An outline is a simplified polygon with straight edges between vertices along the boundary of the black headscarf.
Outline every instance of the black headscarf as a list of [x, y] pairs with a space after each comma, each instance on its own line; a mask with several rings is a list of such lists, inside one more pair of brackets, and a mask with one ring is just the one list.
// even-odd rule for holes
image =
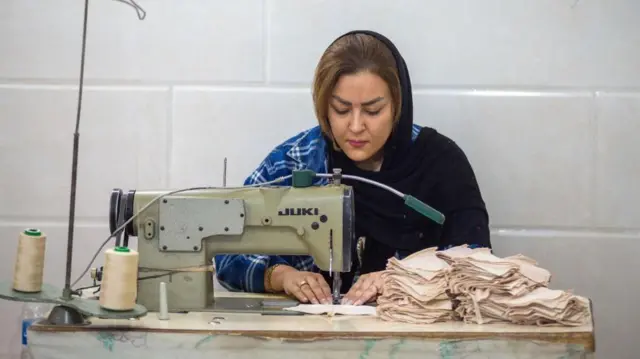
[[365, 183], [348, 180], [342, 182], [354, 187], [356, 239], [362, 237], [366, 238], [361, 264], [354, 252], [357, 263], [350, 274], [343, 274], [343, 294], [350, 288], [355, 270], [361, 274], [384, 270], [388, 259], [398, 252], [408, 254], [433, 246], [444, 248], [454, 245], [466, 244], [490, 247], [488, 216], [474, 173], [464, 153], [453, 141], [429, 127], [423, 127], [415, 141], [412, 140], [413, 120], [413, 107], [411, 83], [406, 63], [393, 43], [384, 36], [372, 31], [352, 31], [340, 37], [358, 33], [373, 36], [387, 46], [394, 56], [401, 86], [402, 102], [400, 117], [383, 149], [383, 161], [380, 171], [376, 172], [362, 170], [341, 151], [334, 150], [330, 137], [325, 136], [329, 171], [335, 168], [341, 168], [343, 173], [360, 176], [386, 184], [404, 193], [412, 195], [443, 213], [446, 218], [444, 225], [438, 224], [405, 206], [402, 199], [387, 191]]

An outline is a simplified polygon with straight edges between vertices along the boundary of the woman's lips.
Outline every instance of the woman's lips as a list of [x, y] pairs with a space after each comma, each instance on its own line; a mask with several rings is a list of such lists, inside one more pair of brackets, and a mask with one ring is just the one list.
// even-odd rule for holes
[[366, 141], [357, 141], [349, 140], [348, 142], [350, 146], [358, 148], [363, 147], [366, 143]]

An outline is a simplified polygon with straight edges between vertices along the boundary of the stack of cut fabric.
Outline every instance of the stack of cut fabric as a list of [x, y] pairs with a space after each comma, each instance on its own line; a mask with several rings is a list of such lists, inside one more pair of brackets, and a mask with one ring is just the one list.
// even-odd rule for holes
[[491, 293], [508, 294], [516, 296], [530, 292], [535, 288], [548, 286], [551, 278], [550, 272], [538, 266], [534, 260], [522, 255], [500, 258], [492, 254], [488, 248], [481, 248], [473, 250], [466, 247], [457, 247], [453, 250], [438, 252], [437, 256], [447, 262], [451, 268], [449, 275], [449, 287], [453, 295], [462, 294], [474, 289], [489, 289]]
[[424, 324], [450, 320], [453, 316], [452, 303], [446, 294], [448, 287], [447, 278], [448, 264], [436, 256], [436, 248], [429, 248], [413, 254], [401, 260], [394, 258], [389, 259], [386, 269], [382, 274], [383, 284], [383, 290], [377, 301], [377, 315], [384, 320], [409, 323]]
[[535, 261], [523, 255], [500, 258], [490, 253], [489, 249], [471, 250], [463, 247], [455, 250], [438, 252], [436, 256], [449, 263], [448, 282], [450, 293], [454, 299], [455, 312], [466, 322], [479, 323], [506, 322], [529, 325], [552, 325], [557, 324], [571, 326], [584, 325], [589, 319], [589, 304], [586, 299], [566, 292], [547, 288], [551, 277], [548, 271], [537, 266]]
[[589, 303], [587, 299], [561, 290], [554, 290], [543, 287], [539, 287], [528, 293], [518, 296], [503, 294], [492, 293], [487, 289], [471, 291], [459, 297], [460, 303], [456, 308], [456, 312], [460, 315], [465, 322], [483, 324], [499, 322], [526, 325], [551, 326], [555, 325], [574, 326], [586, 325], [590, 319]]

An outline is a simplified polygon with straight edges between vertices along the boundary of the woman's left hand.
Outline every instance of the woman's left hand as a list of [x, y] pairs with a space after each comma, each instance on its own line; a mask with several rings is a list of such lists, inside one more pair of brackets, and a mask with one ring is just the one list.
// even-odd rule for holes
[[384, 272], [380, 271], [366, 274], [360, 276], [355, 284], [351, 288], [347, 294], [343, 297], [342, 304], [346, 304], [361, 305], [377, 298], [382, 289], [382, 281], [381, 274]]

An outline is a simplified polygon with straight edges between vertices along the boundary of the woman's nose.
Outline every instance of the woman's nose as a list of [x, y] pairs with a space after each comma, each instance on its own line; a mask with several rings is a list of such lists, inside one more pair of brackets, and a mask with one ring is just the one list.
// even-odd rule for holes
[[349, 129], [353, 132], [359, 132], [363, 131], [365, 127], [364, 126], [363, 120], [361, 116], [360, 111], [357, 109], [352, 112], [352, 114], [349, 125]]

